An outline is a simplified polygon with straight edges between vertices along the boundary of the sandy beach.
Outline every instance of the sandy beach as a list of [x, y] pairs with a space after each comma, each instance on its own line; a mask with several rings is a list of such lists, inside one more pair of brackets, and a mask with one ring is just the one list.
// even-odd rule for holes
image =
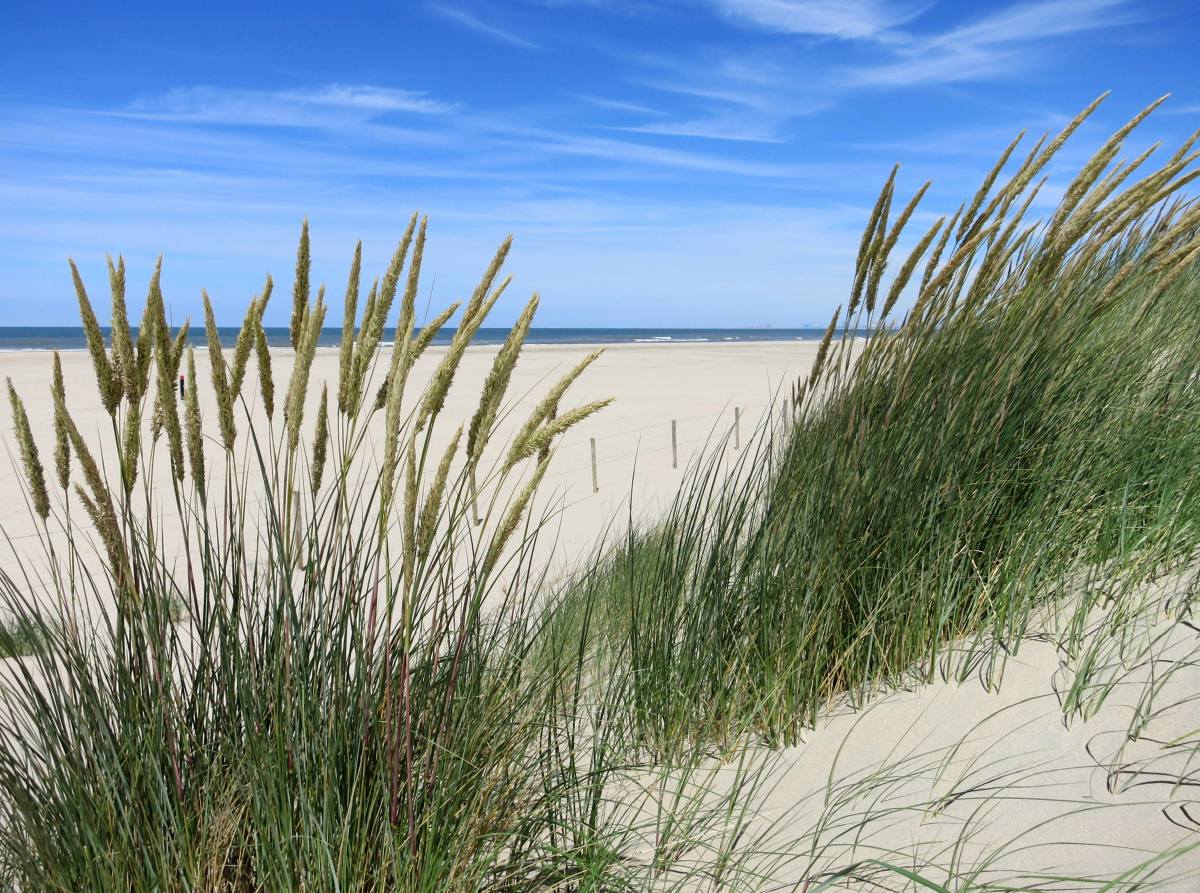
[[[567, 393], [562, 410], [612, 396], [614, 403], [567, 432], [562, 438], [540, 492], [543, 507], [555, 511], [552, 528], [557, 540], [554, 562], [564, 570], [572, 556], [587, 552], [614, 519], [627, 524], [631, 505], [635, 518], [649, 518], [671, 498], [690, 462], [707, 446], [733, 431], [736, 407], [740, 416], [740, 441], [747, 443], [775, 399], [783, 400], [789, 386], [810, 367], [818, 344], [811, 341], [743, 343], [610, 344]], [[553, 383], [597, 347], [573, 345], [526, 345], [508, 391], [507, 411], [493, 440], [496, 455]], [[34, 434], [44, 459], [52, 454], [51, 353], [39, 351], [0, 353], [0, 375], [10, 378], [26, 404]], [[68, 405], [81, 431], [102, 447], [112, 442], [110, 423], [99, 400], [90, 354], [78, 350], [61, 354]], [[498, 346], [468, 347], [439, 423], [440, 442], [446, 442], [458, 424], [469, 423]], [[13, 460], [0, 466], [0, 492], [11, 495], [0, 506], [0, 524], [18, 550], [37, 530], [20, 495], [25, 489], [7, 410], [3, 440]], [[322, 382], [337, 392], [338, 351], [319, 348], [311, 375], [305, 426], [310, 433]], [[413, 404], [447, 348], [435, 345], [418, 361], [407, 389], [406, 404]], [[195, 354], [205, 423], [212, 426], [217, 408], [208, 375], [206, 350]], [[272, 349], [275, 388], [282, 393], [295, 358], [291, 350]], [[257, 424], [265, 421], [252, 358], [244, 391]], [[592, 491], [591, 440], [596, 442], [596, 492]], [[676, 456], [672, 467], [672, 420], [676, 430]], [[381, 418], [377, 415], [370, 435], [379, 435]], [[390, 349], [384, 348], [378, 366], [386, 364]], [[10, 554], [0, 566], [12, 569]], [[382, 380], [378, 367], [373, 382]]]

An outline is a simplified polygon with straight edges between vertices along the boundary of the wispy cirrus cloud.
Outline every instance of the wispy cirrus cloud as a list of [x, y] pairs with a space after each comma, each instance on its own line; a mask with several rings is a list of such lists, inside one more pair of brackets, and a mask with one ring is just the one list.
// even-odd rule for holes
[[912, 3], [899, 4], [885, 0], [710, 0], [714, 6], [733, 20], [767, 30], [795, 34], [824, 36], [848, 40], [876, 38], [914, 18], [922, 10], [919, 5]]
[[655, 116], [664, 116], [669, 113], [644, 105], [592, 96], [581, 95], [574, 97], [602, 108], [618, 111], [630, 112]]
[[114, 113], [130, 116], [197, 123], [290, 126], [334, 126], [367, 121], [389, 112], [399, 112], [423, 115], [442, 115], [454, 110], [456, 105], [439, 102], [420, 92], [369, 86], [348, 86], [330, 84], [319, 88], [278, 91], [260, 91], [201, 86], [174, 89], [163, 94], [139, 97], [125, 111]]
[[527, 49], [536, 50], [542, 49], [538, 45], [519, 36], [509, 31], [483, 21], [462, 9], [438, 4], [431, 4], [430, 8], [444, 17], [473, 30], [504, 42]]
[[636, 126], [610, 128], [635, 133], [676, 136], [699, 137], [711, 139], [753, 142], [779, 143], [786, 142], [767, 127], [764, 121], [727, 116], [708, 119], [703, 119], [672, 122], [654, 122]]
[[892, 42], [894, 60], [852, 70], [848, 78], [850, 85], [899, 86], [981, 79], [1009, 71], [1028, 62], [1032, 45], [1040, 41], [1118, 26], [1142, 20], [1146, 14], [1134, 12], [1128, 0], [1046, 0], [1042, 2], [1018, 4], [968, 25], [930, 36], [895, 35]]

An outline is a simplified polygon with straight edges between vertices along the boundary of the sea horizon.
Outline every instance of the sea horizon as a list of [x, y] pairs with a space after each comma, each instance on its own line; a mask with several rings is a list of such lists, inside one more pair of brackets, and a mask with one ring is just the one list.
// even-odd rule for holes
[[[826, 328], [785, 328], [763, 327], [734, 328], [604, 327], [539, 327], [530, 329], [524, 342], [529, 344], [702, 343], [809, 340], [820, 340]], [[86, 338], [82, 326], [0, 326], [0, 352], [51, 350], [69, 351], [86, 350]], [[502, 344], [512, 330], [508, 327], [488, 327], [479, 329], [472, 343], [478, 345]], [[264, 327], [268, 343], [271, 347], [291, 347], [290, 334], [288, 327]], [[322, 328], [318, 347], [335, 347], [341, 344], [342, 328]], [[192, 326], [189, 331], [188, 342], [199, 347], [208, 346], [204, 326]], [[232, 347], [239, 331], [239, 327], [219, 327], [218, 331], [223, 347]], [[455, 333], [456, 328], [445, 328], [436, 334], [433, 344], [448, 343]], [[396, 328], [384, 329], [383, 344], [394, 342]], [[110, 327], [101, 326], [106, 342], [110, 344]], [[179, 332], [178, 327], [172, 327], [172, 338]]]

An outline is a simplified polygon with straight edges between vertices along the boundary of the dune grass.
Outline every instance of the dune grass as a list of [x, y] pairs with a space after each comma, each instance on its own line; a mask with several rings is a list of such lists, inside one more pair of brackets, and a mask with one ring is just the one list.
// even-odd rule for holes
[[[126, 313], [123, 263], [110, 264], [114, 337], [107, 348], [80, 276], [74, 277], [102, 401], [110, 417], [116, 472], [109, 479], [70, 415], [56, 358], [54, 468], [48, 475], [16, 390], [8, 391], [32, 510], [41, 523], [46, 575], [0, 579], [0, 654], [8, 656], [0, 699], [0, 878], [13, 890], [478, 890], [754, 889], [770, 882], [753, 864], [750, 805], [766, 776], [754, 747], [789, 745], [837, 697], [860, 699], [904, 674], [997, 672], [1042, 608], [1101, 579], [1138, 582], [1191, 561], [1199, 536], [1196, 276], [1200, 207], [1176, 196], [1195, 175], [1193, 137], [1159, 168], [1115, 160], [1140, 115], [1085, 166], [1047, 221], [1028, 221], [1043, 171], [1090, 110], [1013, 164], [1014, 143], [971, 201], [927, 231], [888, 279], [884, 274], [925, 189], [893, 219], [894, 175], [885, 186], [862, 240], [844, 336], [834, 343], [838, 311], [812, 370], [728, 473], [716, 455], [692, 469], [667, 517], [604, 547], [568, 584], [549, 586], [533, 553], [542, 519], [530, 510], [558, 436], [604, 403], [563, 410], [566, 391], [594, 354], [556, 384], [509, 443], [492, 442], [512, 372], [539, 300], [534, 295], [495, 360], [472, 418], [447, 437], [442, 409], [464, 351], [504, 288], [505, 241], [468, 302], [413, 330], [425, 227], [415, 217], [359, 313], [361, 252], [350, 265], [337, 383], [311, 382], [312, 360], [327, 305], [310, 294], [307, 225], [298, 252], [290, 328], [296, 361], [277, 393], [262, 323], [273, 282], [252, 302], [232, 352], [223, 346], [206, 296], [207, 359], [169, 338], [156, 271], [135, 340]], [[801, 881], [811, 892], [874, 872], [929, 888], [933, 882], [885, 859], [812, 869]], [[406, 394], [412, 364], [459, 308], [458, 330], [426, 388]], [[197, 376], [206, 361], [217, 414], [205, 419]], [[388, 352], [379, 341], [398, 297], [397, 343]], [[890, 313], [914, 289], [916, 305], [899, 321]], [[1089, 617], [1100, 595], [1079, 602], [1078, 617]]]
[[[531, 878], [571, 877], [606, 835], [590, 805], [619, 758], [578, 765], [544, 758], [560, 737], [586, 733], [578, 661], [542, 646], [536, 664], [529, 653], [548, 617], [528, 608], [540, 577], [530, 562], [529, 502], [555, 437], [604, 403], [563, 411], [558, 404], [589, 358], [558, 383], [499, 457], [485, 451], [537, 301], [534, 295], [497, 358], [473, 420], [433, 454], [433, 434], [463, 351], [508, 283], [495, 283], [509, 245], [506, 240], [465, 307], [454, 339], [423, 392], [405, 399], [407, 373], [456, 306], [386, 352], [378, 345], [391, 304], [399, 296], [400, 332], [411, 332], [425, 230], [414, 217], [382, 281], [371, 287], [356, 338], [359, 255], [352, 265], [335, 410], [323, 386], [313, 422], [310, 369], [326, 306], [309, 295], [307, 230], [298, 257], [292, 329], [297, 357], [286, 388], [275, 388], [261, 325], [272, 283], [252, 303], [231, 355], [222, 349], [207, 297], [208, 363], [217, 419], [203, 419], [194, 351], [187, 349], [187, 392], [181, 402], [173, 386], [184, 357], [184, 336], [169, 341], [156, 271], [135, 342], [125, 312], [123, 263], [110, 264], [114, 336], [107, 352], [82, 282], [75, 282], [120, 470], [110, 483], [72, 419], [56, 373], [57, 484], [48, 483], [18, 393], [9, 390], [35, 511], [42, 523], [50, 592], [37, 592], [36, 577], [3, 580], [3, 600], [14, 620], [0, 628], [0, 652], [27, 657], [7, 667], [0, 734], [0, 868], [15, 890], [131, 890], [466, 889], [531, 885]], [[249, 401], [262, 399], [269, 422], [250, 427]], [[382, 456], [363, 451], [371, 424], [384, 442]], [[250, 354], [258, 349], [258, 395], [247, 387]], [[368, 392], [371, 367], [387, 361], [383, 387]], [[99, 557], [89, 550], [80, 506], [100, 543]], [[54, 525], [68, 535], [66, 550], [55, 551]], [[164, 491], [176, 517], [158, 509]]]
[[[748, 724], [774, 745], [790, 745], [830, 699], [844, 692], [860, 697], [919, 665], [930, 679], [947, 643], [971, 635], [979, 647], [950, 674], [1018, 648], [1033, 607], [1096, 574], [1153, 573], [1192, 557], [1198, 542], [1198, 336], [1194, 263], [1200, 244], [1200, 207], [1174, 196], [1194, 175], [1193, 136], [1163, 166], [1143, 174], [1143, 159], [1114, 163], [1123, 141], [1144, 115], [1116, 134], [1081, 171], [1047, 221], [1027, 220], [1046, 165], [1091, 108], [1051, 141], [1040, 141], [997, 187], [1015, 142], [972, 200], [925, 232], [889, 282], [882, 280], [892, 252], [924, 189], [891, 222], [893, 179], [885, 186], [863, 239], [843, 338], [833, 342], [836, 314], [811, 373], [786, 394], [789, 417], [763, 433], [735, 488], [722, 485], [716, 461], [696, 469], [663, 523], [631, 534], [603, 564], [576, 584], [604, 604], [634, 681], [629, 720], [649, 746], [686, 749], [698, 741], [729, 741]], [[915, 306], [900, 321], [888, 316], [906, 285], [916, 290]], [[855, 335], [877, 333], [856, 347]]]

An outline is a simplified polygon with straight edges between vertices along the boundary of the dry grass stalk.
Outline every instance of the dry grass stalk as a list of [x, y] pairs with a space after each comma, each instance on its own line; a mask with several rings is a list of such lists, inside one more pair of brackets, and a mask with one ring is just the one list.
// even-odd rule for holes
[[[971, 234], [972, 225], [976, 220], [977, 213], [990, 192], [999, 174], [1024, 136], [1027, 131], [1021, 131], [1003, 153], [985, 178], [961, 220], [955, 236], [955, 241], [960, 243]], [[992, 209], [990, 208], [980, 219], [985, 221], [989, 217]]]
[[[593, 363], [603, 352], [602, 348], [589, 355], [562, 377], [535, 408], [511, 443], [510, 448], [510, 456], [520, 453], [525, 453], [528, 444], [544, 421], [555, 418], [559, 404], [566, 391], [585, 369]], [[515, 463], [506, 463], [507, 468]]]
[[123, 257], [118, 256], [118, 262], [115, 268], [110, 255], [106, 255], [110, 284], [112, 309], [111, 348], [112, 365], [124, 391], [128, 393], [135, 378], [135, 360], [128, 319], [125, 297], [125, 268]]
[[520, 445], [515, 442], [506, 459], [504, 466], [505, 473], [524, 459], [548, 449], [553, 439], [591, 415], [613, 402], [613, 398], [606, 398], [572, 410], [554, 420], [550, 420]]
[[190, 331], [190, 317], [187, 317], [177, 333], [172, 345], [172, 361], [173, 373], [177, 376], [180, 367]]
[[1168, 98], [1164, 95], [1142, 111], [1108, 139], [1104, 145], [1093, 156], [1068, 187], [1048, 226], [1046, 240], [1052, 242], [1069, 219], [1081, 201], [1119, 151], [1126, 137], [1153, 111]]
[[243, 322], [235, 343], [230, 390], [234, 399], [240, 396], [250, 352], [256, 340], [256, 335], [273, 290], [273, 281], [268, 273], [263, 292], [252, 301]]
[[[934, 250], [931, 254], [924, 270], [921, 284], [918, 289], [918, 295], [924, 294], [937, 269], [942, 255], [948, 243], [955, 224], [963, 212], [965, 203], [951, 217], [942, 233]], [[918, 298], [917, 307], [921, 304], [920, 298]], [[915, 306], [912, 315], [917, 315]]]
[[61, 419], [81, 467], [88, 490], [76, 484], [76, 491], [106, 547], [114, 576], [120, 581], [127, 579], [127, 560], [118, 522], [110, 494], [99, 468], [66, 407], [62, 394], [55, 393], [56, 413]]
[[266, 413], [269, 421], [273, 420], [274, 400], [274, 388], [269, 347], [266, 338], [265, 332], [260, 318], [256, 321], [255, 332], [255, 345], [261, 393]]
[[[353, 366], [353, 376], [347, 389], [347, 412], [353, 414], [358, 412], [368, 368], [374, 358], [383, 332], [403, 266], [417, 225], [418, 215], [414, 214], [396, 250], [380, 287], [378, 282], [372, 286], [364, 312], [363, 325], [356, 344]], [[398, 331], [395, 341], [399, 343], [401, 339]]]
[[188, 457], [193, 481], [203, 500], [205, 491], [205, 466], [203, 450], [202, 419], [200, 409], [193, 349], [189, 348], [185, 396], [185, 423]]
[[918, 303], [924, 298], [936, 293], [947, 284], [955, 273], [961, 270], [965, 272], [970, 267], [970, 262], [981, 243], [996, 230], [996, 224], [980, 230], [968, 241], [960, 246], [946, 263], [923, 289], [918, 298]]
[[348, 388], [353, 372], [353, 364], [356, 321], [360, 282], [362, 243], [360, 239], [356, 246], [345, 297], [341, 345], [339, 359], [339, 375], [338, 408], [343, 415], [349, 411], [348, 396]]
[[381, 283], [375, 311], [375, 319], [379, 332], [382, 333], [395, 296], [416, 226], [419, 215], [415, 212], [394, 254]]
[[[405, 385], [407, 376], [416, 360], [422, 355], [435, 336], [461, 305], [461, 302], [456, 302], [444, 310], [434, 319], [421, 329], [413, 340], [410, 349], [404, 354], [404, 362], [400, 369], [401, 377], [401, 390]], [[372, 411], [378, 411], [385, 408], [390, 391], [391, 375], [389, 371], [377, 392]]]
[[[148, 334], [139, 330], [138, 349], [142, 350], [144, 337], [152, 334], [153, 342], [146, 341], [146, 353], [153, 351], [157, 373], [155, 405], [152, 438], [157, 441], [162, 429], [166, 428], [173, 480], [181, 482], [185, 474], [182, 441], [175, 384], [182, 352], [172, 343], [165, 316], [165, 306], [160, 285], [161, 255], [150, 287], [144, 319], [150, 324]], [[186, 321], [179, 334], [185, 336], [190, 325]]]
[[509, 540], [518, 527], [533, 494], [539, 485], [548, 467], [549, 460], [539, 462], [534, 473], [509, 509], [490, 544], [482, 566], [481, 577], [485, 579], [490, 575]]
[[437, 417], [443, 406], [457, 369], [466, 348], [511, 280], [511, 276], [499, 285], [486, 301], [478, 305], [472, 314], [470, 303], [446, 353], [433, 375], [419, 409], [416, 428], [420, 430], [427, 422]]
[[326, 461], [329, 432], [328, 407], [328, 387], [323, 382], [314, 440], [311, 467], [311, 490], [314, 497], [319, 493]]
[[415, 303], [426, 235], [427, 218], [422, 220], [421, 226], [416, 238], [407, 282], [400, 309], [388, 371], [376, 397], [375, 408], [388, 407], [388, 432], [394, 432], [398, 423], [398, 415], [408, 374], [416, 358], [417, 339], [412, 336], [415, 319]]
[[870, 314], [874, 306], [874, 298], [878, 288], [878, 282], [882, 275], [882, 267], [886, 266], [887, 258], [884, 248], [887, 241], [887, 231], [891, 207], [894, 196], [894, 183], [888, 191], [876, 225], [875, 234], [870, 247], [864, 270], [865, 286], [860, 293], [867, 299], [860, 304], [856, 296], [847, 315], [853, 314], [855, 307], [861, 306]]
[[70, 471], [70, 444], [68, 430], [58, 406], [65, 406], [65, 388], [60, 355], [56, 348], [53, 353], [52, 399], [55, 405], [54, 420], [55, 444], [55, 462], [57, 481], [64, 492], [69, 487]]
[[918, 243], [904, 263], [894, 279], [886, 298], [880, 316], [881, 320], [887, 318], [910, 279], [915, 268], [946, 221], [946, 217], [942, 217], [930, 228]]
[[511, 248], [512, 240], [511, 232], [499, 247], [484, 275], [468, 303], [463, 315], [463, 325], [478, 314], [489, 291]]
[[16, 392], [9, 376], [7, 384], [15, 432], [35, 513], [44, 521], [48, 516], [50, 507], [44, 471], [32, 433], [23, 402]]
[[218, 422], [223, 444], [226, 450], [233, 450], [237, 432], [233, 413], [234, 395], [229, 381], [227, 368], [210, 300], [206, 292], [202, 288], [202, 293], [206, 322], [206, 330], [212, 382], [217, 402], [218, 412]]
[[121, 451], [121, 469], [126, 499], [130, 496], [137, 477], [141, 450], [141, 402], [130, 402], [126, 411]]
[[874, 206], [867, 226], [862, 236], [856, 262], [856, 268], [848, 316], [853, 314], [861, 299], [866, 282], [879, 231], [885, 225], [880, 218], [886, 219], [886, 208], [890, 206], [891, 197], [894, 190], [895, 178], [899, 167], [898, 163], [893, 168]]
[[304, 218], [297, 256], [295, 279], [293, 290], [293, 308], [289, 328], [292, 346], [299, 352], [302, 335], [305, 328], [306, 316], [309, 308], [310, 288], [309, 280], [311, 267], [309, 238], [308, 219]]
[[497, 414], [507, 390], [512, 374], [540, 301], [539, 293], [534, 292], [495, 359], [483, 387], [478, 407], [471, 421], [467, 441], [467, 455], [472, 462], [477, 464], [490, 438]]
[[[886, 269], [888, 260], [901, 232], [907, 224], [912, 214], [931, 185], [932, 181], [928, 181], [913, 197], [902, 211], [872, 261], [867, 291], [866, 310], [869, 316], [874, 312], [879, 287]], [[911, 275], [911, 267], [908, 274]]]
[[463, 429], [460, 425], [443, 455], [438, 467], [433, 484], [428, 492], [421, 511], [417, 531], [417, 560], [423, 563], [428, 557], [436, 529], [439, 514], [451, 465], [458, 448]]
[[77, 268], [72, 259], [68, 258], [80, 308], [81, 321], [85, 332], [88, 350], [92, 358], [102, 403], [109, 415], [114, 417], [122, 396], [122, 391], [120, 381], [110, 362], [105, 349], [105, 341]]
[[413, 248], [412, 258], [409, 265], [409, 272], [397, 322], [393, 354], [396, 348], [403, 346], [406, 368], [411, 368], [412, 361], [407, 355], [411, 349], [414, 338], [415, 314], [415, 305], [426, 237], [428, 217], [422, 219]]
[[148, 392], [151, 362], [155, 352], [157, 343], [157, 327], [161, 325], [165, 326], [165, 317], [160, 320], [156, 306], [157, 300], [161, 298], [160, 280], [161, 276], [162, 254], [156, 260], [156, 266], [151, 278], [135, 344], [135, 355], [137, 391], [136, 399], [140, 399]]
[[288, 427], [288, 451], [293, 454], [298, 447], [304, 404], [307, 394], [309, 375], [327, 308], [323, 301], [324, 290], [323, 286], [318, 292], [316, 303], [312, 309], [306, 313], [305, 319], [306, 325], [302, 333], [294, 367], [284, 405], [285, 421]]
[[816, 357], [807, 382], [815, 384], [819, 379], [825, 364], [828, 352], [836, 327], [842, 307], [839, 305], [820, 343]]
[[350, 378], [339, 385], [339, 391], [346, 390], [346, 414], [356, 414], [360, 406], [362, 390], [368, 367], [375, 355], [375, 347], [368, 352], [364, 348], [367, 341], [371, 340], [375, 322], [379, 280], [375, 279], [369, 291], [363, 313], [363, 322], [357, 337], [351, 365]]

